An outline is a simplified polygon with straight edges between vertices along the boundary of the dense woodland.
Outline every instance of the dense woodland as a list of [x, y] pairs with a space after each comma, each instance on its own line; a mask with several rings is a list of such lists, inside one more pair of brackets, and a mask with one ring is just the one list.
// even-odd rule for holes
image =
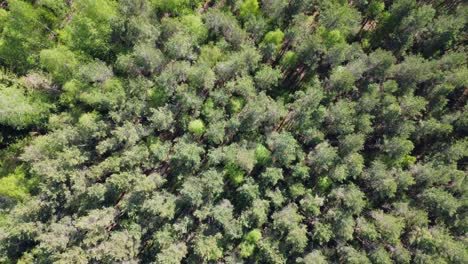
[[460, 0], [328, 0], [29, 0], [1, 0], [0, 5], [0, 263], [310, 263], [468, 263], [468, 57], [468, 6]]

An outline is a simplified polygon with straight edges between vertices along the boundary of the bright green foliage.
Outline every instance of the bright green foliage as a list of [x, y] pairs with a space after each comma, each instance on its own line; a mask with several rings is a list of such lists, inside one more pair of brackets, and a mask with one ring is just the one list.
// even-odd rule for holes
[[205, 237], [200, 237], [196, 239], [194, 246], [194, 250], [197, 255], [201, 257], [204, 261], [216, 260], [222, 257], [223, 253], [222, 249], [218, 246], [218, 242], [221, 237], [220, 233], [215, 234], [217, 235]]
[[345, 43], [345, 39], [341, 32], [338, 30], [332, 30], [328, 31], [322, 28], [321, 29], [321, 36], [323, 39], [325, 46], [328, 48], [334, 47], [334, 46]]
[[250, 243], [254, 243], [260, 240], [262, 237], [261, 231], [259, 229], [256, 229], [249, 231], [244, 238], [244, 240]]
[[[274, 57], [279, 51], [281, 49], [284, 38], [284, 33], [280, 29], [276, 29], [278, 30], [271, 31], [265, 34], [264, 38], [260, 45], [260, 46], [267, 57], [268, 58], [274, 58]], [[287, 63], [292, 59], [284, 59], [289, 61], [285, 63]]]
[[195, 36], [198, 42], [203, 43], [206, 39], [208, 36], [208, 31], [206, 27], [203, 23], [202, 19], [200, 16], [192, 15], [185, 15], [180, 18], [180, 21], [182, 25], [184, 25], [185, 29], [193, 36]]
[[204, 124], [202, 120], [198, 119], [190, 122], [188, 126], [188, 130], [197, 136], [202, 136], [206, 129]]
[[379, 0], [373, 0], [369, 2], [366, 12], [367, 11], [369, 17], [371, 18], [378, 19], [381, 15], [382, 17], [382, 12], [383, 12], [385, 8], [385, 4], [383, 1]]
[[258, 144], [255, 150], [255, 158], [258, 164], [263, 165], [267, 163], [270, 159], [271, 157], [271, 153], [264, 145], [260, 144]]
[[304, 195], [306, 191], [305, 187], [301, 183], [297, 183], [289, 186], [289, 192], [291, 197], [295, 199], [300, 196]]
[[466, 87], [468, 83], [466, 30], [468, 26], [467, 7], [462, 1], [372, 0], [289, 1], [271, 0], [202, 1], [198, 0], [13, 0], [0, 2], [0, 263], [283, 263], [468, 263], [466, 236], [468, 228], [467, 200], [468, 112]]
[[225, 173], [232, 183], [236, 186], [240, 185], [244, 180], [244, 173], [237, 165], [233, 163], [230, 163], [225, 166]]
[[151, 0], [151, 2], [155, 7], [156, 9], [162, 13], [169, 12], [167, 13], [178, 14], [187, 14], [192, 12], [192, 8], [197, 8], [201, 1], [187, 0]]
[[8, 16], [8, 12], [4, 9], [0, 9], [0, 21], [3, 25], [6, 21]]
[[230, 110], [231, 113], [235, 113], [240, 112], [244, 104], [244, 100], [243, 102], [242, 98], [231, 98], [229, 102], [229, 106]]
[[0, 83], [0, 114], [0, 124], [17, 128], [21, 128], [40, 123], [48, 114], [50, 106], [38, 97], [38, 98], [33, 97], [34, 93], [29, 96], [25, 95], [25, 90], [21, 87], [14, 86], [6, 87]]
[[156, 107], [163, 106], [165, 102], [167, 99], [167, 95], [165, 91], [162, 88], [158, 87], [154, 87], [154, 88], [149, 91], [148, 90], [148, 95], [151, 106]]
[[210, 45], [205, 45], [201, 47], [199, 56], [198, 57], [198, 61], [202, 64], [212, 67], [213, 66], [224, 57], [225, 54], [223, 54], [219, 47]]
[[332, 184], [332, 182], [330, 178], [326, 176], [320, 178], [317, 185], [319, 190], [322, 192], [324, 192], [329, 189]]
[[41, 66], [45, 68], [49, 73], [51, 73], [55, 80], [60, 83], [63, 83], [71, 78], [75, 70], [77, 70], [78, 62], [73, 52], [72, 52], [67, 48], [63, 46], [58, 47], [53, 49], [45, 49], [40, 52], [40, 62]]
[[243, 258], [247, 258], [251, 256], [255, 250], [256, 244], [262, 237], [261, 231], [259, 229], [255, 229], [250, 231], [244, 236], [243, 241], [239, 246], [240, 254]]
[[48, 31], [47, 24], [41, 19], [39, 10], [35, 8], [28, 2], [18, 0], [8, 1], [9, 11], [5, 12], [1, 7], [2, 12], [1, 19], [5, 22], [0, 25], [0, 31], [1, 35], [0, 42], [0, 61], [3, 65], [20, 72], [24, 72], [35, 64], [35, 57], [40, 49], [47, 48], [49, 45], [48, 35], [57, 33]]
[[244, 18], [248, 18], [250, 16], [254, 16], [258, 14], [259, 12], [259, 4], [257, 0], [244, 0], [241, 5], [240, 8], [240, 16]]
[[330, 225], [328, 224], [323, 224], [319, 222], [318, 222], [314, 224], [314, 230], [312, 236], [313, 239], [320, 245], [329, 242], [333, 235], [333, 232]]
[[266, 44], [272, 44], [277, 46], [282, 44], [284, 38], [284, 34], [281, 30], [277, 29], [278, 30], [268, 32], [265, 36], [263, 42]]
[[17, 168], [14, 173], [11, 174], [4, 177], [0, 178], [0, 195], [11, 199], [15, 199], [21, 201], [28, 197], [31, 188], [34, 181], [33, 179], [29, 180], [25, 178], [24, 172], [21, 168]]
[[298, 57], [296, 53], [292, 51], [287, 51], [283, 56], [281, 60], [281, 64], [285, 67], [290, 67], [294, 66], [297, 62], [298, 61]]
[[87, 53], [94, 57], [105, 58], [111, 47], [109, 42], [111, 37], [112, 30], [111, 25], [112, 20], [115, 19], [118, 14], [115, 2], [108, 0], [99, 0], [95, 1], [87, 0], [79, 0], [73, 2], [73, 7], [76, 11], [71, 20], [60, 34], [60, 38], [69, 46], [74, 49]]
[[240, 255], [244, 258], [246, 258], [250, 257], [253, 253], [255, 249], [255, 245], [247, 242], [242, 242], [239, 246], [239, 251]]

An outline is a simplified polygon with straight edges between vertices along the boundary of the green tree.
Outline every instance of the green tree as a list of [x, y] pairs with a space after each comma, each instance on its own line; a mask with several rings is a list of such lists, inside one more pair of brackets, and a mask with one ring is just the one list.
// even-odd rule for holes
[[216, 260], [222, 257], [223, 253], [222, 249], [219, 245], [219, 241], [221, 237], [221, 233], [218, 233], [212, 236], [202, 236], [197, 238], [194, 243], [194, 250], [197, 255], [201, 257], [201, 259], [206, 260], [204, 261]]
[[459, 201], [448, 192], [438, 188], [431, 188], [425, 190], [421, 195], [421, 200], [424, 205], [428, 208], [429, 212], [433, 213], [436, 216], [442, 217], [449, 216], [453, 216], [456, 212], [460, 205]]
[[75, 54], [66, 47], [62, 46], [58, 46], [57, 48], [51, 49], [45, 49], [40, 52], [40, 62], [41, 66], [51, 73], [55, 80], [60, 83], [63, 83], [72, 78], [75, 71], [77, 71], [78, 65], [78, 61], [75, 57]]
[[396, 217], [388, 214], [386, 214], [381, 211], [373, 211], [372, 216], [375, 221], [376, 228], [383, 238], [390, 243], [395, 244], [399, 243], [402, 230], [404, 228], [404, 224], [401, 218]]
[[286, 132], [278, 133], [275, 132], [268, 138], [267, 143], [269, 147], [272, 151], [272, 158], [273, 162], [277, 162], [282, 165], [290, 165], [297, 157], [301, 155], [299, 147], [296, 140], [291, 134]]
[[261, 174], [261, 178], [265, 180], [267, 183], [272, 185], [275, 186], [279, 180], [283, 180], [283, 171], [281, 168], [277, 168], [269, 167]]
[[27, 95], [22, 87], [14, 86], [6, 87], [0, 83], [0, 111], [2, 114], [0, 117], [0, 124], [6, 126], [10, 126], [14, 128], [22, 128], [40, 124], [47, 116], [51, 107], [51, 105], [41, 98], [40, 94], [32, 92]]
[[269, 66], [265, 66], [258, 71], [255, 76], [255, 80], [256, 86], [262, 90], [268, 91], [276, 88], [280, 81], [282, 76], [281, 72], [277, 69], [272, 68]]
[[206, 130], [204, 124], [200, 119], [196, 119], [196, 120], [191, 121], [188, 126], [188, 130], [197, 136], [201, 136], [205, 131]]
[[462, 1], [370, 0], [293, 1], [269, 0], [203, 1], [195, 0], [115, 0], [35, 1], [13, 0], [0, 2], [0, 263], [398, 263], [468, 263], [466, 236], [468, 225], [466, 176], [468, 144], [466, 29], [466, 6]]
[[76, 11], [71, 20], [60, 34], [60, 38], [71, 48], [87, 53], [94, 57], [106, 59], [111, 48], [110, 41], [112, 32], [111, 23], [118, 16], [118, 11], [115, 2], [106, 0], [92, 1], [88, 0], [73, 1], [73, 7]]
[[240, 10], [239, 12], [241, 17], [248, 18], [246, 17], [253, 16], [259, 14], [259, 4], [257, 0], [244, 0], [240, 6]]
[[39, 10], [33, 7], [30, 3], [18, 0], [8, 2], [9, 11], [3, 14], [1, 30], [0, 53], [0, 61], [3, 65], [7, 66], [16, 71], [23, 73], [36, 64], [38, 52], [42, 49], [48, 48], [50, 44], [49, 35], [55, 36], [57, 33], [51, 30], [45, 22], [41, 19], [41, 15]]

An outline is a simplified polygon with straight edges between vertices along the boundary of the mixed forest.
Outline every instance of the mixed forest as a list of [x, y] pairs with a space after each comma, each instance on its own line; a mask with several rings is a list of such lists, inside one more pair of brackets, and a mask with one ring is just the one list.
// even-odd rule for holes
[[462, 0], [45, 0], [0, 0], [0, 263], [162, 263], [256, 263], [261, 264], [384, 263], [468, 263], [468, 5]]

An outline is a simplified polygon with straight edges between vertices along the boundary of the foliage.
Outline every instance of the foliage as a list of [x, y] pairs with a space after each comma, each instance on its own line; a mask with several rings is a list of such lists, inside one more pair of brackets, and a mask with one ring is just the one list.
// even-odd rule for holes
[[0, 124], [4, 126], [9, 126], [15, 128], [22, 128], [34, 125], [39, 125], [47, 116], [49, 112], [50, 106], [46, 100], [42, 99], [40, 95], [34, 96], [35, 92], [34, 91], [28, 92], [23, 87], [15, 85], [8, 87], [6, 87], [0, 83], [0, 112], [2, 113], [0, 117]]
[[29, 180], [25, 178], [24, 171], [22, 171], [21, 167], [17, 167], [14, 173], [4, 177], [0, 178], [0, 196], [21, 201], [28, 197], [31, 190], [33, 186], [34, 179]]
[[1, 35], [0, 48], [0, 61], [3, 66], [10, 68], [22, 73], [26, 71], [36, 64], [37, 54], [40, 49], [47, 48], [50, 42], [48, 39], [50, 33], [56, 34], [48, 28], [46, 23], [41, 18], [40, 10], [33, 7], [30, 3], [18, 0], [8, 1], [8, 9], [6, 12], [2, 7], [2, 19], [4, 22], [0, 31]]
[[90, 56], [100, 58], [105, 58], [110, 50], [110, 43], [112, 31], [111, 26], [111, 21], [117, 17], [117, 9], [114, 1], [104, 0], [92, 1], [88, 0], [73, 1], [73, 8], [76, 9], [76, 14], [72, 15], [71, 19], [64, 29], [60, 37], [67, 45], [73, 49], [79, 50], [90, 55]]
[[377, 0], [344, 1], [266, 0], [210, 1], [190, 0], [32, 0], [0, 1], [0, 263], [360, 263], [468, 263], [466, 244], [467, 221], [468, 79], [466, 46], [467, 6], [463, 1]]
[[188, 130], [197, 136], [201, 136], [205, 131], [205, 127], [203, 121], [199, 119], [198, 119], [190, 122], [188, 126]]

